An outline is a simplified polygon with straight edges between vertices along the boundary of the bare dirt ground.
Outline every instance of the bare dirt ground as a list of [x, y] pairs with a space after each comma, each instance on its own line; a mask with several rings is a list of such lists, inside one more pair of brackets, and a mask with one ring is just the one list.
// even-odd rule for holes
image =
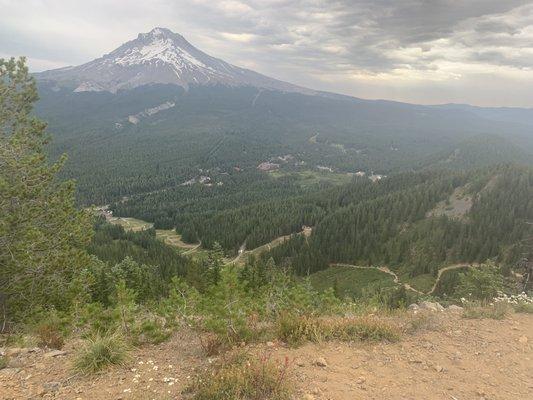
[[181, 399], [181, 393], [188, 385], [195, 369], [209, 364], [209, 360], [204, 355], [196, 334], [188, 330], [184, 329], [174, 335], [171, 340], [159, 345], [145, 346], [134, 351], [129, 362], [123, 367], [115, 367], [95, 376], [78, 376], [73, 371], [72, 363], [77, 346], [76, 342], [68, 343], [65, 347], [66, 355], [52, 356], [53, 351], [38, 351], [24, 354], [16, 358], [20, 363], [17, 367], [0, 370], [0, 400], [21, 399], [37, 399], [44, 398], [82, 400], [126, 399], [143, 400]]
[[[384, 399], [435, 399], [460, 400], [473, 399], [500, 400], [507, 399], [520, 400], [533, 399], [533, 316], [516, 314], [504, 320], [467, 320], [457, 315], [446, 313], [437, 319], [435, 329], [422, 331], [414, 335], [404, 337], [399, 343], [370, 345], [344, 344], [307, 345], [298, 349], [290, 350], [280, 349], [274, 354], [295, 359], [297, 384], [303, 399], [357, 400]], [[327, 363], [326, 368], [313, 365], [317, 357], [322, 357]]]
[[[413, 334], [407, 334], [397, 343], [362, 344], [358, 343], [338, 343], [308, 344], [294, 350], [278, 343], [249, 347], [252, 352], [269, 352], [273, 360], [290, 360], [292, 378], [296, 387], [295, 399], [370, 400], [446, 399], [451, 400], [484, 399], [489, 400], [522, 400], [533, 399], [533, 315], [515, 314], [503, 320], [466, 320], [456, 313], [446, 311], [434, 314], [433, 322], [428, 327]], [[66, 354], [54, 356], [47, 350], [27, 352], [12, 358], [12, 368], [0, 370], [0, 398], [4, 400], [44, 398], [89, 400], [118, 399], [184, 399], [182, 392], [188, 385], [196, 369], [204, 369], [212, 361], [203, 355], [197, 334], [184, 328], [168, 342], [135, 350], [129, 363], [124, 367], [115, 367], [99, 375], [90, 377], [75, 376], [72, 371], [72, 361], [77, 345], [74, 341], [65, 347]], [[320, 358], [326, 366], [315, 365]]]

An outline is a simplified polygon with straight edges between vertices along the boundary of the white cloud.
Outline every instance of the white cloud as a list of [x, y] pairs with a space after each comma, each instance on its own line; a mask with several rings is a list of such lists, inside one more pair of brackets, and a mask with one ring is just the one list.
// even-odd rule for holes
[[244, 33], [238, 33], [222, 32], [220, 35], [226, 39], [236, 42], [245, 43], [251, 42], [255, 37], [256, 39], [256, 35], [252, 34]]

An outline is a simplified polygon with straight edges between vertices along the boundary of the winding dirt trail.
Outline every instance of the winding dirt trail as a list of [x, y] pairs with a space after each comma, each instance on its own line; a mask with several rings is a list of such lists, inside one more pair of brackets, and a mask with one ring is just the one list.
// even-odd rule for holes
[[312, 227], [305, 226], [300, 232], [290, 234], [281, 236], [274, 239], [268, 243], [262, 245], [250, 250], [246, 250], [245, 242], [240, 248], [238, 254], [233, 260], [226, 264], [235, 263], [239, 261], [245, 261], [247, 256], [254, 254], [254, 255], [258, 255], [263, 252], [268, 251], [277, 246], [281, 244], [288, 239], [293, 235], [304, 235], [306, 242], [312, 231]]
[[191, 248], [188, 250], [183, 252], [182, 255], [186, 255], [191, 253], [195, 251], [200, 247], [202, 243], [200, 241], [196, 246]]
[[375, 269], [392, 276], [394, 283], [398, 285], [402, 285], [408, 290], [414, 291], [419, 294], [424, 294], [423, 292], [419, 291], [408, 284], [400, 282], [399, 278], [396, 273], [392, 271], [387, 267], [381, 266], [383, 267], [365, 266], [358, 266], [349, 264], [339, 263], [333, 263], [329, 266], [336, 267], [346, 267], [360, 269]]
[[388, 267], [384, 266], [377, 267], [373, 266], [359, 266], [350, 264], [340, 263], [331, 263], [330, 266], [333, 267], [347, 267], [359, 269], [375, 269], [392, 276], [395, 284], [404, 286], [408, 290], [415, 292], [422, 295], [430, 295], [434, 293], [438, 285], [443, 274], [448, 271], [463, 268], [474, 268], [479, 267], [479, 264], [455, 264], [444, 267], [439, 269], [437, 277], [433, 286], [431, 290], [427, 292], [423, 292], [416, 289], [407, 283], [404, 283], [399, 280], [399, 278], [395, 272], [391, 271]]
[[234, 264], [237, 263], [245, 252], [246, 250], [246, 242], [244, 242], [240, 247], [238, 251], [237, 256], [233, 259], [225, 263], [224, 265]]
[[444, 272], [456, 269], [465, 268], [474, 268], [479, 267], [479, 264], [455, 264], [439, 269], [437, 277], [435, 282], [432, 288], [427, 294], [433, 294], [437, 287], [440, 281], [441, 277]]

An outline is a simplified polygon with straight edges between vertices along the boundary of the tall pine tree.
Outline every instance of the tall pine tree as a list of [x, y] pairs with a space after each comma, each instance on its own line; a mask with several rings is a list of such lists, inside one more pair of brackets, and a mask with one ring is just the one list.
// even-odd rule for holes
[[72, 283], [78, 271], [91, 261], [84, 250], [90, 240], [92, 232], [89, 215], [75, 208], [73, 181], [59, 182], [57, 175], [66, 160], [65, 156], [55, 163], [48, 163], [45, 148], [47, 143], [46, 124], [32, 115], [32, 108], [38, 97], [34, 79], [29, 75], [25, 60], [21, 59], [0, 60], [0, 293], [1, 303], [0, 330], [7, 320], [16, 321], [42, 309], [53, 307], [60, 309], [67, 308], [72, 297]]

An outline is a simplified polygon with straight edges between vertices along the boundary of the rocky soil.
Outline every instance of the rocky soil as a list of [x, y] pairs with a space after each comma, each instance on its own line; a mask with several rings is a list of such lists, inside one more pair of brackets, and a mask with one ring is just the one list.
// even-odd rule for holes
[[[287, 357], [291, 365], [291, 373], [296, 389], [295, 399], [316, 400], [398, 399], [497, 400], [511, 400], [533, 399], [533, 315], [514, 314], [503, 320], [469, 320], [462, 318], [460, 312], [415, 310], [431, 314], [420, 331], [405, 336], [397, 343], [362, 344], [358, 343], [338, 343], [308, 344], [296, 349], [290, 349], [280, 343], [270, 343], [250, 348], [252, 352], [269, 353], [271, 358], [282, 361]], [[121, 399], [186, 399], [182, 392], [188, 385], [195, 370], [207, 368], [213, 360], [204, 356], [196, 334], [185, 329], [176, 334], [171, 340], [156, 346], [146, 346], [133, 352], [132, 358], [127, 366], [113, 368], [96, 376], [89, 377], [75, 375], [72, 371], [72, 360], [78, 344], [74, 341], [67, 344], [62, 351], [35, 349], [4, 349], [11, 356], [8, 368], [0, 369], [0, 399], [37, 399], [44, 398], [84, 400]]]

